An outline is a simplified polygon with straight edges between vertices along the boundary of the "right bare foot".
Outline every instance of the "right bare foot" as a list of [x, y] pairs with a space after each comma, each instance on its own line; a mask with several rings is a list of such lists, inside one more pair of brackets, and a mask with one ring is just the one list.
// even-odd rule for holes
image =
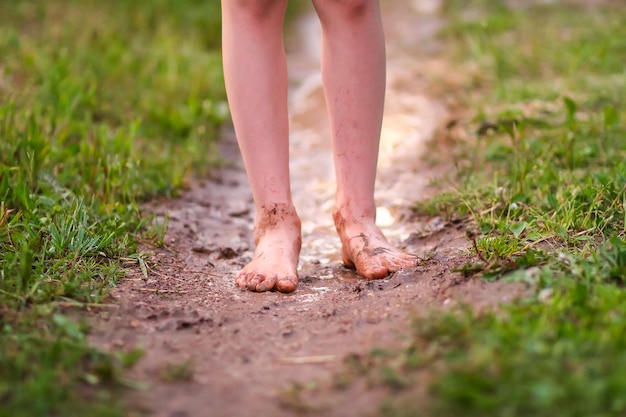
[[335, 208], [333, 213], [334, 221], [342, 243], [342, 255], [344, 264], [350, 268], [356, 269], [357, 273], [367, 279], [378, 279], [385, 278], [390, 274], [401, 269], [418, 266], [419, 260], [415, 255], [406, 254], [389, 244], [382, 232], [376, 225], [373, 217], [363, 217], [359, 218], [352, 215], [349, 209], [344, 208]]
[[262, 206], [261, 212], [257, 213], [255, 224], [255, 239], [256, 247], [253, 260], [238, 273], [235, 280], [237, 286], [253, 291], [260, 292], [276, 290], [285, 293], [294, 291], [298, 285], [297, 267], [301, 245], [301, 224], [295, 209], [291, 206], [280, 204], [276, 204], [271, 207]]

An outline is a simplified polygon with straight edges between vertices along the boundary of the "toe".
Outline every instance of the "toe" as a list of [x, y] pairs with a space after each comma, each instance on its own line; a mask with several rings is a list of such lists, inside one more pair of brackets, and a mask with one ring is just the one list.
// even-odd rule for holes
[[261, 278], [263, 278], [256, 287], [255, 291], [259, 292], [263, 292], [270, 291], [273, 289], [276, 284], [276, 277], [267, 278], [263, 277]]
[[289, 293], [295, 291], [298, 285], [298, 281], [297, 277], [286, 277], [279, 279], [277, 282], [276, 287], [280, 292], [285, 293]]
[[370, 265], [362, 271], [358, 271], [361, 275], [367, 279], [381, 279], [386, 277], [389, 275], [390, 271], [388, 267], [381, 265]]
[[393, 268], [394, 271], [399, 269], [415, 267], [417, 264], [417, 258], [413, 256], [402, 256], [402, 257], [394, 259], [392, 261], [389, 268]]
[[388, 256], [382, 259], [382, 263], [390, 272], [394, 272], [400, 269], [407, 268], [411, 268], [416, 267], [418, 263], [418, 259], [417, 256], [399, 253], [392, 256]]
[[414, 255], [404, 255], [403, 259], [402, 260], [402, 267], [405, 268], [410, 268], [415, 267], [421, 264], [421, 259]]
[[242, 271], [241, 272], [237, 274], [235, 278], [235, 282], [236, 286], [241, 287], [243, 287], [242, 288], [247, 286], [248, 276], [248, 274]]
[[248, 290], [252, 291], [256, 291], [257, 287], [264, 278], [262, 275], [256, 274], [248, 281], [246, 286]]

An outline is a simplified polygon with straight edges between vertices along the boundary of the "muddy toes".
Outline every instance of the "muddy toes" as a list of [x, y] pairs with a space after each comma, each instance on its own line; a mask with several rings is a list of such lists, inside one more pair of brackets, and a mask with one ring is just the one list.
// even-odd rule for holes
[[399, 269], [406, 268], [411, 268], [416, 267], [419, 263], [419, 257], [412, 255], [406, 255], [402, 255], [397, 257], [390, 260], [390, 267], [395, 271]]
[[406, 268], [412, 268], [417, 266], [417, 257], [412, 258], [387, 260], [380, 264], [378, 263], [357, 267], [357, 273], [367, 279], [382, 279], [399, 270]]
[[415, 268], [419, 263], [419, 258], [413, 255], [405, 254], [389, 248], [382, 247], [378, 247], [372, 250], [363, 249], [355, 256], [354, 262], [349, 256], [344, 257], [344, 265], [349, 268], [356, 269], [358, 274], [367, 279], [382, 279], [401, 269], [408, 268]]
[[241, 272], [235, 276], [235, 283], [237, 287], [246, 288], [248, 283], [249, 279], [248, 273]]
[[276, 277], [268, 277], [262, 274], [255, 274], [249, 280], [245, 286], [249, 291], [258, 292], [263, 292], [270, 291], [275, 288], [276, 282]]
[[298, 276], [288, 276], [280, 279], [275, 275], [267, 275], [260, 273], [247, 272], [247, 273], [242, 272], [236, 276], [235, 281], [236, 286], [242, 288], [255, 292], [264, 292], [278, 290], [279, 292], [286, 293], [293, 292], [298, 286]]
[[402, 269], [409, 268], [415, 268], [419, 264], [418, 257], [411, 255], [401, 254], [396, 256], [390, 257], [384, 260], [384, 264], [390, 273], [392, 273]]
[[252, 291], [260, 292], [264, 292], [273, 290], [276, 285], [276, 277], [267, 278], [262, 276], [261, 276], [260, 281]]

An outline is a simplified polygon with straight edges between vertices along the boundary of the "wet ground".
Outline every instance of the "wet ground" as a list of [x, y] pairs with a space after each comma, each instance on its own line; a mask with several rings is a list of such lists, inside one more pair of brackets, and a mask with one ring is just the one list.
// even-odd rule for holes
[[450, 119], [442, 99], [429, 96], [429, 79], [442, 77], [435, 36], [438, 26], [438, 1], [389, 0], [384, 3], [388, 46], [388, 90], [377, 186], [378, 220], [391, 242], [426, 259], [420, 267], [396, 273], [386, 280], [366, 281], [341, 265], [339, 240], [334, 231], [331, 215], [334, 192], [329, 138], [319, 72], [319, 28], [311, 15], [300, 22], [290, 49], [292, 151], [291, 156], [294, 201], [303, 222], [303, 248], [300, 266], [301, 285], [294, 294], [252, 293], [234, 287], [234, 275], [252, 257], [252, 200], [231, 129], [224, 130], [222, 153], [231, 164], [196, 184], [178, 200], [153, 202], [144, 209], [170, 219], [164, 248], [155, 250], [146, 278], [138, 267], [112, 293], [119, 307], [99, 314], [91, 340], [105, 348], [123, 349], [142, 348], [146, 354], [129, 376], [146, 386], [129, 394], [129, 403], [153, 416], [285, 416], [302, 414], [332, 416], [360, 416], [372, 414], [387, 392], [362, 386], [316, 398], [312, 409], [293, 401], [293, 387], [331, 384], [348, 354], [369, 352], [374, 347], [397, 347], [408, 333], [410, 315], [439, 308], [453, 308], [460, 300], [481, 307], [510, 301], [519, 291], [505, 284], [468, 280], [452, 270], [469, 260], [463, 222], [451, 224], [440, 218], [417, 218], [411, 209], [415, 202], [440, 192], [442, 187], [431, 182], [452, 170], [453, 162], [433, 164], [432, 160], [445, 160], [446, 147], [438, 142], [438, 133]]

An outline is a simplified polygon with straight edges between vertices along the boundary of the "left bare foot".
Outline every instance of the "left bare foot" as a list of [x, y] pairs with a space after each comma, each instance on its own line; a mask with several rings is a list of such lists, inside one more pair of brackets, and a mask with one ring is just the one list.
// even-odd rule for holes
[[341, 210], [335, 209], [333, 213], [334, 222], [342, 243], [342, 256], [344, 264], [350, 268], [356, 269], [357, 273], [367, 279], [377, 279], [386, 278], [389, 274], [404, 268], [416, 267], [420, 260], [417, 256], [406, 254], [392, 246], [372, 219], [356, 219], [352, 216], [342, 214]]
[[293, 206], [282, 204], [275, 204], [269, 208], [264, 206], [256, 213], [255, 224], [255, 239], [256, 247], [253, 260], [236, 275], [235, 282], [238, 287], [245, 288], [251, 291], [262, 292], [276, 290], [285, 293], [294, 291], [298, 285], [297, 263], [301, 247], [301, 222]]

